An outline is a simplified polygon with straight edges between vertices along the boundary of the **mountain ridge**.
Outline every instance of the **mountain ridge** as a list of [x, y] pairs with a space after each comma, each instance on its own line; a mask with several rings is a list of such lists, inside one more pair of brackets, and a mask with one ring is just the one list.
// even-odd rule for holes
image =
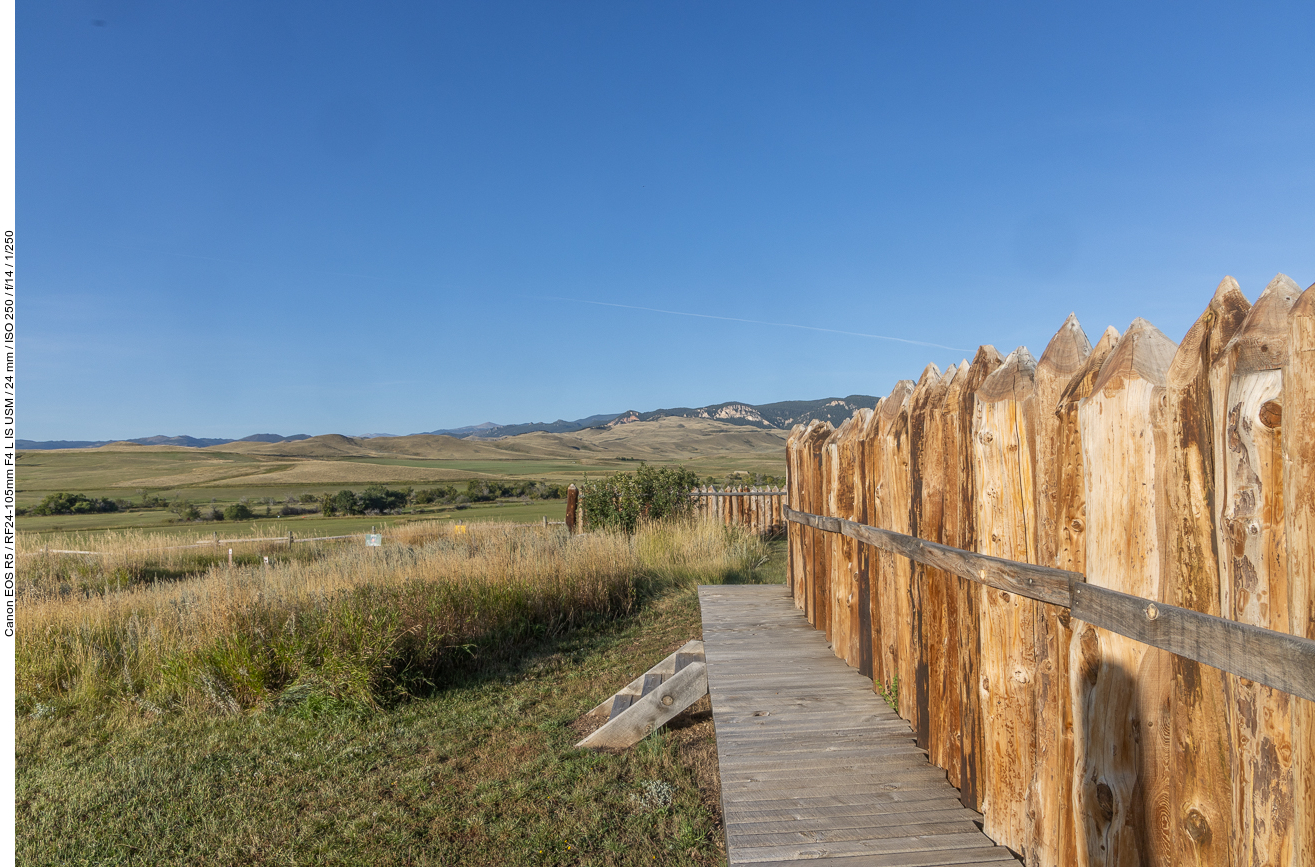
[[[878, 398], [867, 395], [849, 395], [843, 398], [829, 397], [816, 400], [784, 401], [758, 405], [732, 401], [699, 407], [678, 407], [642, 412], [631, 410], [620, 413], [596, 414], [572, 421], [536, 422], [501, 425], [490, 422], [456, 428], [429, 431], [409, 436], [446, 436], [462, 439], [502, 439], [529, 433], [571, 433], [595, 428], [610, 429], [623, 424], [652, 421], [664, 418], [693, 418], [713, 420], [762, 429], [787, 430], [795, 424], [806, 423], [815, 419], [828, 421], [837, 426], [852, 415], [854, 409], [875, 407]], [[239, 439], [199, 438], [183, 435], [169, 437], [162, 435], [125, 440], [83, 441], [56, 440], [52, 441], [16, 440], [16, 447], [21, 450], [96, 448], [114, 443], [129, 443], [137, 445], [166, 445], [199, 448], [242, 442], [263, 443], [286, 443], [309, 439], [310, 435], [300, 434], [286, 437], [277, 434], [261, 433]], [[395, 436], [389, 434], [363, 435], [367, 438]]]

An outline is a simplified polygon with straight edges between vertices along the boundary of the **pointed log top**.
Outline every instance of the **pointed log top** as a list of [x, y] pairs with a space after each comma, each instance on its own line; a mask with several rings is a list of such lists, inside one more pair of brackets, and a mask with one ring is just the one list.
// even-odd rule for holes
[[1289, 349], [1294, 361], [1297, 360], [1297, 353], [1307, 353], [1315, 351], [1315, 313], [1315, 283], [1311, 287], [1307, 288], [1292, 308], [1289, 315], [1289, 332], [1291, 343]]
[[992, 369], [1003, 362], [1003, 358], [993, 345], [980, 345], [970, 366], [988, 365]]
[[1109, 395], [1123, 388], [1126, 381], [1133, 379], [1141, 379], [1154, 385], [1164, 385], [1168, 369], [1178, 345], [1147, 320], [1139, 317], [1133, 321], [1103, 365], [1090, 393], [1103, 392]]
[[1007, 400], [1022, 401], [1035, 390], [1035, 378], [1037, 363], [1026, 347], [1020, 346], [1010, 353], [1003, 363], [988, 376], [977, 389], [976, 396], [979, 401], [991, 403]]
[[1067, 409], [1074, 407], [1093, 392], [1092, 386], [1099, 377], [1104, 364], [1121, 340], [1120, 333], [1112, 326], [1108, 326], [1079, 371], [1074, 374], [1062, 393], [1054, 409], [1055, 414], [1063, 413]]
[[1107, 352], [1112, 350], [1121, 337], [1119, 332], [1114, 326], [1108, 326], [1093, 349], [1093, 354], [1104, 345]]
[[928, 383], [933, 383], [941, 377], [941, 372], [938, 366], [934, 362], [928, 364], [924, 369], [916, 385], [917, 388], [922, 388]]
[[1066, 320], [1049, 342], [1036, 366], [1058, 377], [1070, 376], [1081, 367], [1091, 352], [1091, 344], [1074, 313], [1070, 313]]
[[809, 424], [801, 441], [806, 445], [813, 446], [823, 444], [830, 434], [835, 430], [829, 421], [814, 419]]
[[862, 424], [862, 414], [863, 410], [860, 408], [854, 411], [851, 416], [844, 420], [837, 429], [833, 441], [837, 441], [850, 435], [860, 429]]
[[1290, 312], [1290, 316], [1310, 316], [1315, 314], [1315, 290], [1315, 284], [1311, 284], [1302, 294]]
[[861, 436], [864, 440], [876, 434], [882, 414], [882, 409], [887, 398], [879, 397], [875, 407], [865, 419]]
[[1246, 372], [1279, 369], [1287, 358], [1288, 338], [1287, 317], [1301, 294], [1300, 288], [1286, 275], [1280, 273], [1271, 281], [1251, 308], [1243, 324], [1226, 349], [1235, 359], [1235, 372]]
[[916, 385], [910, 380], [901, 380], [896, 384], [891, 393], [881, 404], [881, 422], [883, 426], [898, 415], [907, 403], [908, 398]]
[[[1243, 300], [1246, 300], [1237, 281], [1230, 275], [1226, 275], [1218, 286], [1212, 298], [1212, 303], [1215, 301], [1222, 301], [1227, 298], [1241, 296]], [[1247, 300], [1247, 307], [1251, 303]]]
[[1251, 307], [1237, 283], [1231, 276], [1226, 276], [1220, 283], [1205, 310], [1188, 331], [1175, 354], [1167, 375], [1167, 384], [1170, 388], [1179, 389], [1189, 386], [1204, 371], [1208, 371], [1241, 327]]
[[947, 388], [951, 385], [960, 372], [959, 366], [951, 364], [942, 375], [938, 384], [940, 387]]
[[787, 447], [790, 448], [795, 446], [804, 433], [806, 429], [803, 424], [795, 424], [792, 428], [787, 438]]

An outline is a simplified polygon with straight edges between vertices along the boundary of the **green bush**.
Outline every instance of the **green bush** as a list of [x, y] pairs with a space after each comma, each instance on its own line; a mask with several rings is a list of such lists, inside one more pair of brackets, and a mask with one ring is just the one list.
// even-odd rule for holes
[[244, 521], [252, 519], [253, 514], [249, 506], [243, 503], [236, 503], [227, 507], [223, 512], [224, 519], [232, 521]]
[[694, 505], [689, 493], [699, 482], [697, 474], [683, 467], [654, 469], [642, 463], [634, 474], [618, 473], [597, 482], [585, 481], [579, 492], [588, 524], [594, 527], [622, 530], [633, 534], [641, 520], [661, 520], [687, 515]]
[[118, 502], [105, 498], [94, 498], [78, 493], [60, 493], [48, 494], [41, 503], [31, 509], [30, 514], [39, 515], [84, 514], [102, 512], [115, 512], [121, 510]]

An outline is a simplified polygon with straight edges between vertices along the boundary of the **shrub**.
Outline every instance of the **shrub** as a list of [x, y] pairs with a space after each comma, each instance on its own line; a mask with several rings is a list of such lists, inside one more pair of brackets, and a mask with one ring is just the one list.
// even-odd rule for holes
[[226, 520], [235, 521], [241, 521], [250, 520], [253, 516], [251, 509], [244, 503], [236, 503], [229, 506], [224, 510], [223, 515]]
[[586, 481], [580, 490], [580, 497], [588, 521], [595, 527], [617, 529], [633, 534], [641, 520], [659, 521], [688, 514], [694, 505], [689, 493], [698, 483], [697, 474], [683, 467], [654, 469], [642, 463], [634, 474], [619, 473], [597, 482]]
[[78, 493], [60, 493], [48, 494], [41, 503], [30, 510], [30, 514], [42, 515], [81, 514], [104, 512], [116, 512], [120, 510], [119, 502], [105, 498], [94, 498]]

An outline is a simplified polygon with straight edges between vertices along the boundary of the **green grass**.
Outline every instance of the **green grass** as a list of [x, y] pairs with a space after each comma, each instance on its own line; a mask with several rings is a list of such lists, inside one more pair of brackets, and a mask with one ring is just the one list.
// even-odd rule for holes
[[694, 589], [671, 587], [620, 620], [599, 622], [539, 643], [493, 667], [459, 678], [433, 695], [367, 714], [317, 713], [305, 708], [221, 717], [185, 713], [126, 720], [107, 706], [101, 714], [17, 720], [18, 787], [15, 810], [19, 864], [34, 865], [708, 865], [725, 864], [711, 724], [706, 711], [682, 716], [635, 748], [612, 755], [576, 750], [572, 721], [684, 641], [701, 634]]
[[[252, 534], [253, 530], [266, 535], [292, 532], [301, 537], [367, 532], [371, 526], [386, 527], [424, 520], [445, 519], [462, 522], [484, 521], [540, 522], [545, 516], [551, 521], [563, 521], [565, 516], [565, 500], [532, 500], [528, 502], [519, 501], [469, 504], [463, 510], [452, 506], [418, 506], [401, 515], [326, 517], [316, 514], [284, 518], [259, 518], [253, 522], [205, 522], [173, 523], [177, 516], [163, 509], [82, 515], [26, 516], [18, 518], [18, 527], [23, 533], [42, 534], [137, 529], [147, 532], [195, 535], [198, 539], [209, 538], [215, 533], [225, 538]], [[257, 505], [252, 508], [259, 514], [265, 507]], [[235, 501], [217, 501], [221, 507]]]
[[470, 473], [474, 477], [502, 478], [519, 477], [531, 477], [545, 479], [563, 477], [578, 478], [585, 473], [609, 473], [625, 467], [630, 462], [620, 461], [591, 461], [587, 463], [577, 460], [527, 460], [517, 459], [453, 460], [412, 458], [344, 457], [336, 460], [387, 466], [398, 466], [447, 469]]

